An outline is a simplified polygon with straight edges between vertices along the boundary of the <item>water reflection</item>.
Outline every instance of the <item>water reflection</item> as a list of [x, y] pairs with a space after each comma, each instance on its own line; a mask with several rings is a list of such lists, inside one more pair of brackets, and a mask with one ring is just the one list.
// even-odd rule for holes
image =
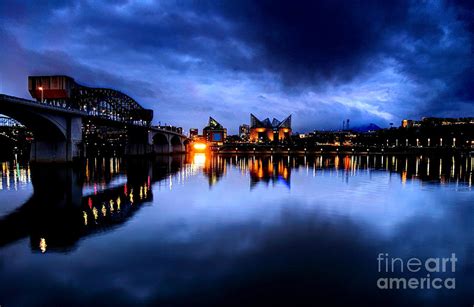
[[[266, 183], [268, 185], [270, 182], [274, 185], [279, 182], [283, 183], [290, 189], [290, 179], [291, 169], [289, 165], [288, 160], [284, 158], [274, 159], [274, 157], [262, 157], [257, 159], [254, 157], [244, 162], [247, 168], [241, 169], [244, 171], [248, 169], [251, 178], [250, 183], [251, 188], [255, 186], [260, 182]], [[243, 166], [238, 162], [240, 166]]]
[[[214, 156], [210, 157], [206, 157], [202, 166], [202, 170], [204, 175], [208, 178], [209, 185], [210, 187], [214, 185], [226, 174], [227, 170], [227, 165], [224, 160], [219, 156]], [[197, 154], [198, 157], [203, 154]], [[199, 162], [202, 158], [198, 158]], [[192, 160], [194, 161], [197, 159], [195, 158]]]
[[[378, 306], [430, 305], [466, 305], [472, 301], [473, 259], [473, 230], [472, 157], [402, 156], [215, 156], [195, 155], [145, 160], [100, 159], [88, 161], [82, 169], [5, 164], [1, 178], [7, 178], [11, 188], [0, 191], [0, 203], [8, 193], [27, 195], [29, 200], [18, 204], [18, 209], [1, 214], [0, 221], [0, 284], [5, 305], [178, 305], [182, 306], [235, 305], [349, 305], [355, 302]], [[378, 291], [375, 286], [378, 277], [376, 257], [380, 251], [404, 258], [446, 256], [454, 251], [459, 259], [456, 291]]]
[[[151, 188], [153, 182], [163, 180], [171, 174], [178, 172], [184, 161], [184, 157], [160, 157], [160, 161], [136, 160], [129, 160], [124, 168], [125, 173], [120, 173], [115, 166], [123, 162], [119, 159], [110, 159], [109, 163], [96, 164], [97, 160], [92, 164], [87, 160], [84, 171], [76, 168], [66, 168], [62, 166], [36, 165], [32, 167], [26, 166], [24, 172], [32, 174], [31, 181], [34, 188], [34, 192], [31, 198], [17, 209], [0, 219], [0, 247], [16, 241], [24, 237], [30, 237], [30, 248], [35, 251], [59, 251], [64, 252], [72, 250], [81, 238], [97, 233], [111, 230], [124, 223], [130, 218], [145, 204], [153, 201], [153, 194]], [[21, 175], [11, 178], [11, 172], [7, 166], [5, 176], [14, 182], [20, 182]], [[113, 177], [126, 177], [125, 183], [118, 185], [113, 182]], [[90, 186], [94, 186], [94, 193], [90, 195], [85, 194]], [[31, 178], [26, 175], [25, 180]]]
[[83, 171], [78, 169], [46, 166], [21, 167], [16, 163], [2, 163], [1, 189], [17, 189], [32, 182], [34, 189], [34, 195], [18, 209], [0, 219], [0, 247], [24, 237], [29, 237], [31, 249], [43, 252], [48, 251], [68, 251], [74, 248], [79, 240], [86, 236], [110, 230], [126, 222], [142, 206], [153, 201], [152, 185], [156, 183], [159, 189], [165, 188], [171, 190], [174, 185], [184, 184], [190, 178], [202, 172], [208, 180], [209, 187], [216, 185], [227, 173], [229, 168], [237, 169], [242, 175], [249, 174], [249, 185], [251, 189], [261, 184], [274, 186], [280, 184], [290, 189], [292, 169], [307, 176], [340, 176], [347, 184], [351, 177], [376, 171], [385, 171], [398, 174], [402, 184], [410, 180], [444, 184], [452, 182], [463, 183], [470, 189], [472, 182], [473, 157], [374, 156], [269, 156], [265, 157], [247, 156], [212, 156], [206, 157], [203, 153], [190, 156], [160, 157], [160, 161], [132, 160], [125, 162], [117, 158], [88, 160]]
[[26, 166], [21, 165], [16, 161], [11, 162], [1, 162], [0, 190], [13, 190], [17, 191], [20, 188], [27, 186], [31, 181], [31, 174], [30, 169], [27, 164]]
[[423, 156], [397, 156], [375, 155], [358, 156], [350, 155], [342, 156], [338, 155], [320, 156], [216, 156], [210, 157], [199, 157], [199, 165], [203, 166], [204, 172], [209, 179], [209, 186], [216, 184], [226, 174], [228, 166], [238, 168], [243, 174], [250, 173], [250, 187], [254, 187], [259, 183], [271, 184], [281, 183], [290, 188], [292, 170], [303, 170], [315, 177], [320, 172], [329, 171], [342, 176], [347, 180], [351, 177], [358, 176], [360, 172], [385, 171], [398, 174], [401, 181], [405, 183], [409, 180], [419, 180], [423, 182], [439, 183], [444, 184], [452, 182], [459, 183], [467, 183], [470, 188], [472, 184], [474, 157], [466, 156], [433, 157]]

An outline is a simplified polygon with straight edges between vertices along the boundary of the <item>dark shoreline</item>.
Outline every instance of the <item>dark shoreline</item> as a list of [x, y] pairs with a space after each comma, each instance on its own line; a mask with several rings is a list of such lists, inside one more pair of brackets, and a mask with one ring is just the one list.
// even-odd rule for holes
[[384, 155], [388, 154], [393, 155], [461, 155], [461, 156], [474, 154], [474, 149], [469, 149], [431, 147], [396, 148], [364, 147], [329, 146], [319, 146], [310, 148], [286, 146], [258, 146], [226, 145], [222, 147], [211, 148], [211, 152], [219, 154], [224, 154], [255, 155], [296, 155], [333, 154], [356, 155]]

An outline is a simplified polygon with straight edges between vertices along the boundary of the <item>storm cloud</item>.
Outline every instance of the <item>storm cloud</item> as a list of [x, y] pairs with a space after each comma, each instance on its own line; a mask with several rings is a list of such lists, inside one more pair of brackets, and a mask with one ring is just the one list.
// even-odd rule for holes
[[473, 7], [469, 2], [451, 1], [249, 1], [117, 1], [68, 2], [4, 1], [0, 4], [0, 37], [2, 42], [1, 73], [1, 92], [28, 98], [26, 79], [28, 74], [69, 74], [81, 84], [116, 88], [132, 96], [143, 105], [156, 111], [155, 122], [170, 123], [188, 128], [204, 126], [208, 116], [214, 116], [234, 134], [239, 124], [248, 122], [250, 112], [262, 117], [283, 117], [292, 113], [295, 131], [338, 128], [343, 119], [349, 118], [354, 125], [372, 122], [386, 128], [390, 122], [398, 123], [403, 118], [418, 118], [424, 116], [474, 116]]

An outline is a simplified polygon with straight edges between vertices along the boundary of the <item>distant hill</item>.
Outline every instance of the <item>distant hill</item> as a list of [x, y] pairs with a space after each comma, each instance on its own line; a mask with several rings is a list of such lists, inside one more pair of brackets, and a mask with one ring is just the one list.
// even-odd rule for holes
[[367, 125], [364, 125], [352, 128], [351, 130], [358, 132], [365, 132], [372, 131], [381, 130], [382, 128], [375, 124], [371, 123]]

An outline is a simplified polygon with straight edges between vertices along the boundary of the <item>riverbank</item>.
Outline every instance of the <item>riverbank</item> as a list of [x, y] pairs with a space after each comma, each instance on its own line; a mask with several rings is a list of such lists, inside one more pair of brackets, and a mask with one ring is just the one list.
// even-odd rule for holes
[[234, 144], [232, 145], [226, 145], [219, 147], [212, 147], [210, 151], [221, 154], [266, 155], [295, 155], [318, 154], [344, 154], [349, 155], [353, 154], [362, 155], [382, 154], [401, 155], [423, 155], [427, 154], [434, 155], [474, 155], [474, 149], [464, 148], [440, 147], [383, 147], [339, 146], [333, 146], [325, 145], [313, 147], [289, 146], [275, 146], [263, 145], [241, 144]]

